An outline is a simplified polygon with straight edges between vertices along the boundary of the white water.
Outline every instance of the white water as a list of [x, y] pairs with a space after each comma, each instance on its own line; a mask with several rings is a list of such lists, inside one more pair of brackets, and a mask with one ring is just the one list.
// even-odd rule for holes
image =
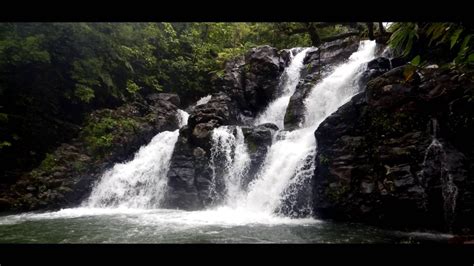
[[186, 125], [187, 125], [189, 116], [191, 116], [188, 113], [180, 109], [178, 109], [178, 113], [179, 127], [180, 128]]
[[[271, 146], [259, 175], [249, 186], [248, 190], [242, 189], [241, 182], [249, 162], [247, 148], [243, 140], [241, 129], [237, 127], [233, 135], [227, 127], [215, 128], [213, 136], [217, 151], [224, 155], [224, 171], [228, 174], [223, 176], [226, 189], [225, 205], [216, 208], [199, 211], [186, 211], [157, 209], [166, 186], [166, 175], [174, 145], [178, 137], [179, 131], [163, 132], [154, 137], [150, 144], [142, 147], [130, 162], [116, 165], [104, 174], [94, 189], [91, 196], [82, 207], [41, 214], [24, 214], [5, 217], [0, 223], [15, 223], [27, 220], [69, 218], [89, 216], [120, 215], [131, 217], [139, 224], [172, 224], [176, 228], [216, 225], [231, 226], [262, 224], [266, 225], [287, 224], [305, 225], [320, 222], [314, 219], [293, 219], [276, 214], [275, 211], [285, 197], [284, 192], [292, 184], [298, 183], [312, 173], [314, 165], [308, 166], [308, 162], [314, 162], [316, 147], [314, 132], [322, 121], [357, 92], [356, 81], [364, 63], [372, 59], [375, 46], [374, 42], [365, 41], [346, 63], [334, 68], [334, 72], [315, 86], [305, 102], [307, 108], [304, 127], [290, 132], [280, 131], [280, 135]], [[294, 79], [288, 79], [288, 85], [280, 98], [291, 97], [299, 77], [298, 64], [293, 61], [290, 65], [293, 69]], [[266, 121], [281, 125], [288, 102], [280, 99], [281, 103], [270, 104], [269, 108], [275, 108], [283, 111]], [[183, 126], [187, 121], [187, 114], [180, 111], [180, 120]], [[302, 60], [303, 53], [299, 52], [292, 60]]]
[[[255, 119], [254, 124], [257, 125], [265, 123], [272, 123], [277, 125], [280, 129], [284, 129], [284, 119], [285, 113], [289, 103], [291, 97], [295, 91], [297, 85], [300, 79], [301, 70], [303, 66], [303, 61], [307, 53], [310, 48], [305, 48], [301, 50], [301, 48], [293, 48], [290, 52], [290, 65], [287, 67], [282, 75], [279, 87], [282, 89], [282, 95], [270, 103], [263, 113], [262, 113]], [[298, 52], [294, 56], [293, 52]]]
[[438, 164], [440, 177], [442, 188], [442, 195], [444, 202], [443, 206], [445, 219], [450, 231], [456, 207], [456, 203], [458, 194], [458, 188], [454, 182], [454, 178], [451, 173], [449, 165], [447, 161], [448, 156], [442, 143], [438, 139], [437, 135], [438, 127], [438, 120], [433, 118], [431, 122], [432, 128], [432, 141], [425, 151], [424, 159], [422, 165], [421, 180], [419, 180], [426, 189], [427, 185], [427, 180], [424, 179], [425, 171], [428, 163], [433, 164], [433, 163]]
[[[264, 213], [272, 214], [278, 207], [286, 196], [282, 193], [293, 183], [301, 182], [303, 178], [308, 178], [314, 169], [314, 157], [316, 153], [316, 143], [314, 132], [321, 122], [357, 93], [359, 89], [357, 83], [360, 74], [364, 71], [365, 63], [373, 59], [376, 45], [374, 41], [362, 41], [358, 51], [351, 55], [348, 61], [335, 68], [333, 72], [312, 88], [311, 92], [304, 103], [306, 108], [304, 127], [290, 132], [284, 132], [277, 141], [273, 143], [267, 155], [263, 166], [257, 179], [250, 184], [248, 193], [245, 199], [237, 204], [242, 208]], [[309, 161], [311, 165], [307, 166]]]
[[173, 229], [177, 230], [181, 230], [192, 227], [196, 227], [213, 225], [218, 226], [235, 226], [256, 225], [306, 225], [322, 223], [322, 221], [311, 219], [292, 219], [288, 217], [284, 217], [270, 216], [264, 213], [249, 212], [244, 210], [236, 210], [228, 207], [224, 207], [199, 211], [189, 211], [165, 209], [149, 209], [127, 208], [106, 208], [81, 207], [77, 208], [69, 208], [53, 212], [39, 213], [25, 213], [17, 215], [11, 215], [0, 217], [0, 225], [5, 225], [18, 224], [27, 221], [33, 221], [59, 219], [71, 219], [83, 217], [93, 217], [114, 216], [141, 225], [168, 225], [167, 230]]
[[210, 164], [213, 171], [214, 184], [217, 177], [216, 170], [217, 160], [221, 159], [225, 160], [219, 164], [223, 166], [223, 177], [225, 188], [225, 198], [224, 198], [226, 205], [234, 206], [243, 196], [242, 183], [248, 171], [250, 164], [250, 157], [241, 127], [237, 126], [236, 127], [222, 126], [213, 130], [212, 139], [211, 160]]
[[195, 106], [197, 106], [205, 104], [209, 102], [212, 97], [212, 95], [208, 95], [206, 96], [201, 98], [196, 102]]
[[[158, 134], [151, 140], [149, 144], [142, 146], [131, 161], [117, 164], [102, 175], [91, 193], [90, 197], [83, 203], [83, 206], [91, 207], [140, 208], [158, 208], [161, 202], [167, 185], [167, 180], [166, 176], [169, 169], [169, 165], [175, 144], [179, 135], [179, 130], [173, 131], [165, 131]], [[180, 126], [186, 125], [189, 114], [181, 110], [178, 110], [178, 118]]]

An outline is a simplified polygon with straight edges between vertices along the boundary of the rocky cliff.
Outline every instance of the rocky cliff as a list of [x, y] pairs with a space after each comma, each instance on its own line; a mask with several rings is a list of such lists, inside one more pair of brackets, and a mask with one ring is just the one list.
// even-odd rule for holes
[[380, 58], [370, 62], [363, 83], [368, 81], [365, 91], [359, 94], [324, 121], [315, 133], [318, 145], [314, 183], [313, 203], [315, 214], [324, 219], [367, 222], [375, 225], [403, 229], [426, 228], [444, 231], [465, 232], [472, 231], [474, 222], [473, 210], [474, 206], [473, 145], [474, 128], [473, 119], [474, 111], [472, 103], [474, 99], [473, 75], [447, 69], [443, 70], [433, 67], [421, 69], [408, 82], [404, 76], [404, 65], [390, 70], [387, 59]]
[[[473, 75], [452, 69], [442, 69], [432, 66], [418, 70], [411, 79], [406, 81], [404, 61], [380, 57], [368, 63], [366, 71], [359, 82], [362, 91], [325, 120], [314, 133], [318, 144], [314, 177], [303, 185], [313, 188], [304, 190], [304, 195], [295, 195], [291, 204], [283, 203], [279, 211], [296, 216], [309, 214], [311, 210], [299, 208], [308, 198], [312, 199], [313, 214], [319, 218], [362, 222], [399, 229], [433, 229], [443, 231], [472, 232], [474, 221], [473, 139], [474, 127], [472, 102], [474, 98]], [[297, 129], [304, 120], [304, 100], [316, 83], [357, 50], [358, 39], [349, 38], [312, 49], [306, 54], [300, 80], [286, 110], [284, 128], [269, 123], [253, 125], [254, 118], [280, 94], [281, 74], [289, 63], [290, 50], [279, 51], [269, 46], [256, 47], [245, 55], [227, 62], [223, 75], [215, 77], [214, 84], [216, 91], [206, 103], [191, 107], [187, 126], [182, 127], [173, 152], [167, 177], [168, 184], [163, 207], [194, 210], [218, 204], [225, 189], [222, 184], [222, 171], [213, 172], [210, 165], [212, 150], [212, 132], [216, 128], [227, 124], [235, 133], [237, 125], [241, 128], [251, 159], [244, 187], [255, 178], [275, 137], [275, 132]], [[12, 186], [1, 189], [0, 211], [18, 211], [62, 208], [77, 205], [87, 196], [102, 173], [116, 163], [128, 160], [143, 145], [149, 142], [158, 132], [178, 129], [177, 108], [181, 106], [179, 97], [172, 94], [154, 94], [116, 109], [102, 109], [91, 114], [76, 139], [60, 146], [44, 160], [40, 166], [24, 176]], [[216, 157], [216, 166], [223, 162]]]
[[[210, 164], [212, 130], [223, 125], [237, 125], [242, 127], [243, 132], [251, 158], [250, 168], [244, 186], [255, 178], [269, 148], [275, 133], [279, 128], [273, 124], [252, 125], [253, 119], [274, 99], [281, 93], [280, 86], [280, 77], [284, 69], [288, 65], [291, 51], [287, 50], [278, 51], [274, 48], [267, 46], [263, 46], [252, 49], [244, 56], [235, 59], [227, 63], [224, 74], [215, 80], [216, 90], [221, 92], [212, 95], [210, 101], [205, 104], [195, 107], [191, 112], [187, 127], [182, 128], [171, 161], [171, 165], [168, 175], [168, 189], [165, 203], [166, 207], [192, 210], [219, 203], [219, 196], [225, 188], [219, 184], [223, 183], [222, 176], [215, 176], [217, 180], [213, 180]], [[358, 48], [358, 39], [350, 38], [345, 40], [333, 42], [312, 51], [304, 59], [305, 68], [302, 74], [303, 80], [296, 90], [296, 96], [292, 98], [293, 105], [287, 116], [291, 116], [291, 121], [301, 119], [305, 108], [301, 103], [310, 88], [321, 76], [321, 68], [327, 69], [330, 65], [340, 63], [347, 59]], [[297, 122], [287, 122], [295, 127]]]
[[[168, 176], [168, 189], [165, 202], [165, 206], [173, 208], [190, 209], [198, 209], [216, 202], [214, 201], [211, 189], [213, 183], [210, 165], [212, 129], [225, 125], [246, 125], [278, 94], [279, 77], [287, 63], [287, 56], [284, 52], [268, 46], [262, 46], [251, 50], [244, 56], [228, 62], [223, 76], [215, 80], [215, 85], [220, 92], [212, 95], [211, 99], [205, 104], [197, 106], [191, 112], [187, 127], [182, 128], [171, 160], [171, 164]], [[271, 134], [266, 136], [268, 141], [258, 145], [268, 146], [271, 142]], [[252, 130], [248, 129], [246, 135], [252, 134]], [[260, 160], [263, 155], [257, 156]], [[221, 193], [220, 188], [216, 193]]]

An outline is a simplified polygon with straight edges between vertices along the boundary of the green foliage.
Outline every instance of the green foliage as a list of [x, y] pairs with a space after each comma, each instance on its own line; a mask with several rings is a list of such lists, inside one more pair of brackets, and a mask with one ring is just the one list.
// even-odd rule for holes
[[[454, 60], [455, 63], [460, 64], [466, 62], [466, 55], [470, 52], [468, 51], [472, 51], [471, 47], [469, 44], [471, 40], [471, 37], [474, 36], [473, 34], [468, 34], [470, 35], [465, 36], [463, 40], [458, 53], [455, 59]], [[470, 53], [467, 57], [467, 63], [472, 63], [472, 59], [470, 60], [468, 58], [472, 56], [472, 53]]]
[[99, 157], [104, 155], [113, 147], [114, 139], [121, 136], [123, 134], [128, 134], [132, 133], [137, 126], [137, 122], [131, 119], [127, 118], [115, 118], [110, 116], [106, 116], [96, 121], [92, 120], [88, 122], [82, 133], [82, 137], [86, 144], [88, 151], [93, 155], [99, 156]]
[[414, 66], [419, 66], [420, 62], [420, 56], [418, 55], [409, 63]]
[[127, 91], [131, 93], [132, 94], [133, 94], [137, 93], [140, 89], [140, 87], [134, 82], [130, 80], [128, 80], [127, 83]]
[[43, 44], [45, 38], [44, 35], [29, 36], [24, 38], [22, 38], [16, 35], [14, 35], [10, 38], [0, 39], [0, 66], [9, 65], [25, 64], [38, 63], [50, 63], [50, 54], [44, 49]]
[[457, 53], [452, 64], [461, 66], [472, 63], [470, 62], [469, 57], [472, 53], [472, 48], [471, 37], [474, 35], [459, 23], [410, 23], [395, 23], [390, 29], [392, 33], [389, 43], [396, 51], [403, 56], [408, 56], [412, 50], [413, 45], [421, 38], [425, 38], [429, 41], [428, 44], [429, 47], [438, 46], [442, 47], [447, 46], [446, 50], [452, 50], [457, 47]]
[[91, 101], [90, 100], [94, 98], [94, 90], [81, 84], [77, 84], [76, 87], [75, 92], [75, 96], [79, 98], [82, 101], [87, 103]]
[[474, 53], [471, 53], [468, 57], [468, 62], [472, 64], [473, 62], [474, 64]]
[[418, 31], [418, 27], [416, 23], [396, 23], [389, 29], [393, 31], [391, 36], [389, 40], [389, 45], [397, 51], [401, 52], [402, 56], [407, 56], [410, 52], [413, 46], [414, 41], [419, 38], [417, 31]]
[[403, 76], [404, 74], [405, 80], [405, 81], [409, 81], [412, 77], [418, 68], [422, 66], [420, 65], [425, 65], [420, 63], [421, 58], [420, 55], [416, 55], [411, 61], [404, 69]]
[[51, 153], [48, 153], [43, 161], [41, 162], [40, 167], [40, 168], [45, 170], [49, 170], [55, 167], [57, 163], [55, 158], [54, 157]]
[[[18, 87], [31, 88], [44, 91], [59, 88], [56, 95], [69, 101], [69, 104], [108, 106], [110, 102], [125, 101], [134, 94], [155, 91], [175, 92], [192, 98], [196, 98], [210, 92], [210, 82], [212, 75], [221, 73], [225, 62], [243, 54], [251, 48], [260, 45], [271, 45], [281, 49], [297, 46], [310, 46], [309, 36], [303, 35], [281, 36], [280, 28], [283, 23], [21, 23], [0, 23], [0, 68], [6, 76], [1, 79], [10, 90]], [[344, 30], [336, 27], [324, 31], [332, 32]], [[301, 26], [302, 23], [285, 23], [291, 26]], [[36, 76], [30, 79], [23, 79], [32, 73]]]
[[457, 30], [453, 33], [453, 34], [450, 39], [451, 42], [450, 45], [451, 50], [455, 44], [456, 44], [461, 33], [462, 33], [463, 29], [462, 28]]

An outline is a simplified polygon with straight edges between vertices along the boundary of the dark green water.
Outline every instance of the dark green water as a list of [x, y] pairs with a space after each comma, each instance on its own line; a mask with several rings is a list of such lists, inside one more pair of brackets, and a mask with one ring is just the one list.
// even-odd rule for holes
[[371, 227], [354, 224], [338, 224], [310, 219], [291, 219], [283, 217], [272, 217], [229, 210], [224, 209], [192, 212], [169, 210], [116, 210], [76, 208], [78, 209], [67, 209], [57, 212], [38, 214], [29, 213], [18, 215], [0, 217], [0, 243], [7, 243], [424, 243], [428, 242], [445, 243], [450, 236], [446, 235], [414, 232], [410, 233], [382, 230]]

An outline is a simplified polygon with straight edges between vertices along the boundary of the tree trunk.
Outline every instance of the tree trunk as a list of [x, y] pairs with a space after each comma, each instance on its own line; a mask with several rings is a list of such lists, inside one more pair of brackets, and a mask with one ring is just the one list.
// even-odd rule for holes
[[368, 31], [368, 36], [370, 40], [374, 40], [375, 39], [374, 37], [373, 26], [373, 22], [369, 22], [367, 23]]
[[382, 22], [379, 22], [379, 30], [381, 35], [383, 35], [387, 32], [385, 30]]
[[312, 46], [318, 47], [321, 43], [321, 40], [318, 33], [316, 28], [314, 24], [312, 23], [308, 23], [307, 26], [308, 33], [309, 33], [312, 44]]

